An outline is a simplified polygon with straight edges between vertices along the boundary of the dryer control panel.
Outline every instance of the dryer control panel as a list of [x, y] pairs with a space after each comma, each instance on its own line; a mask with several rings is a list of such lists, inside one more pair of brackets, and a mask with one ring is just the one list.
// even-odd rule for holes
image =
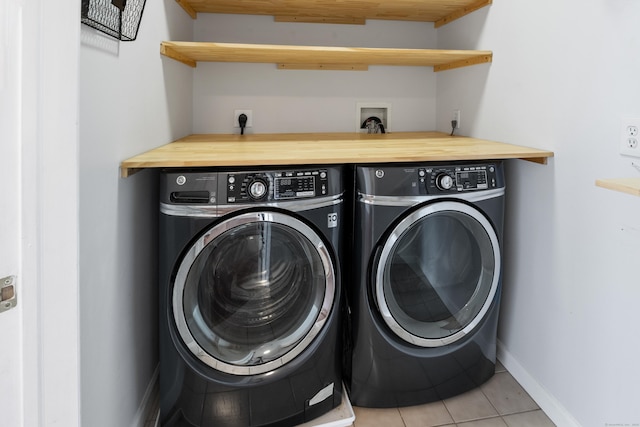
[[499, 184], [497, 168], [495, 164], [481, 164], [477, 165], [468, 165], [440, 166], [419, 168], [418, 173], [421, 183], [427, 194], [430, 194], [484, 190], [498, 188]]
[[391, 164], [365, 165], [356, 167], [356, 190], [358, 194], [386, 197], [393, 197], [444, 196], [465, 193], [488, 191], [504, 188], [504, 178], [503, 163], [499, 161], [473, 162], [446, 162]]

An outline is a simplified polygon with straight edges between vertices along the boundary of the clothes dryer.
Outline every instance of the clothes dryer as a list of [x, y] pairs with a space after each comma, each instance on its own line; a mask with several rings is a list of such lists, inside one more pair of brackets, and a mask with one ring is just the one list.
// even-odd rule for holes
[[356, 167], [355, 250], [355, 285], [351, 293], [352, 335], [351, 365], [347, 370], [347, 385], [353, 405], [368, 407], [389, 407], [413, 405], [443, 399], [477, 387], [493, 375], [496, 351], [496, 334], [501, 290], [502, 238], [505, 186], [502, 162], [477, 162], [473, 163], [391, 164]]
[[160, 416], [162, 426], [204, 426], [219, 427], [288, 426], [303, 423], [327, 412], [342, 402], [341, 304], [342, 298], [341, 268], [343, 204], [343, 167], [308, 167], [268, 170], [166, 169], [160, 175], [160, 327]]

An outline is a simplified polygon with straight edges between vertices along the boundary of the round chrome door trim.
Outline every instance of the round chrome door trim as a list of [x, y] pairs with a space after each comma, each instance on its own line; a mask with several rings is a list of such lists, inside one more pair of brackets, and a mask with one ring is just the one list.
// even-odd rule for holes
[[[269, 372], [286, 364], [302, 353], [322, 330], [331, 312], [336, 292], [336, 279], [333, 262], [329, 250], [316, 232], [300, 220], [280, 212], [261, 211], [240, 214], [223, 221], [213, 226], [194, 242], [185, 255], [181, 262], [177, 272], [172, 294], [172, 306], [174, 320], [181, 338], [191, 353], [207, 365], [215, 369], [229, 374], [249, 376]], [[249, 366], [234, 365], [215, 358], [200, 346], [189, 329], [183, 303], [183, 296], [189, 272], [197, 257], [205, 248], [207, 244], [226, 232], [240, 226], [258, 222], [268, 222], [287, 226], [296, 231], [306, 238], [316, 250], [321, 260], [326, 278], [324, 299], [315, 321], [301, 341], [290, 350], [279, 358], [259, 365]]]
[[[478, 210], [464, 203], [452, 201], [444, 201], [431, 204], [418, 209], [407, 216], [396, 226], [384, 244], [376, 267], [375, 284], [375, 298], [380, 312], [385, 323], [397, 336], [409, 343], [422, 347], [441, 347], [452, 343], [461, 339], [469, 333], [473, 331], [486, 314], [492, 304], [498, 288], [501, 271], [501, 256], [498, 238], [489, 220]], [[478, 314], [463, 328], [451, 335], [440, 338], [423, 338], [411, 333], [401, 326], [392, 314], [388, 306], [384, 288], [384, 271], [395, 244], [405, 231], [418, 221], [432, 214], [445, 211], [456, 212], [468, 215], [480, 224], [488, 236], [493, 249], [494, 263], [494, 272], [489, 292]], [[477, 295], [479, 288], [477, 285], [471, 300]]]

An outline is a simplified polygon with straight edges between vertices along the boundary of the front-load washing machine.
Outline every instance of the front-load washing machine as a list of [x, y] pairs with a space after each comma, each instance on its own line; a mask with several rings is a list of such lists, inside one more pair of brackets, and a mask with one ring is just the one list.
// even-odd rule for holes
[[344, 179], [342, 167], [302, 167], [270, 170], [166, 169], [160, 175], [160, 284], [159, 288], [160, 382], [160, 416], [162, 426], [209, 426], [213, 427], [288, 426], [306, 422], [338, 406], [342, 399], [341, 265]]
[[355, 260], [354, 286], [350, 296], [352, 316], [352, 335], [351, 366], [347, 367], [346, 381], [352, 404], [367, 407], [390, 407], [414, 405], [447, 398], [478, 386], [493, 375], [496, 355], [496, 335], [501, 289], [501, 247], [505, 189], [503, 167], [500, 162], [473, 163], [393, 164], [356, 167]]

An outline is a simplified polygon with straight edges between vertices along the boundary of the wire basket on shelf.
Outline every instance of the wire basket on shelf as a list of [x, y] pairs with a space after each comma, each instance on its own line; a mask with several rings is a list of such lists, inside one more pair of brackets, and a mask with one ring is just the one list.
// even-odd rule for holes
[[82, 0], [82, 5], [81, 22], [113, 37], [119, 40], [126, 41], [132, 41], [136, 38], [146, 0]]

